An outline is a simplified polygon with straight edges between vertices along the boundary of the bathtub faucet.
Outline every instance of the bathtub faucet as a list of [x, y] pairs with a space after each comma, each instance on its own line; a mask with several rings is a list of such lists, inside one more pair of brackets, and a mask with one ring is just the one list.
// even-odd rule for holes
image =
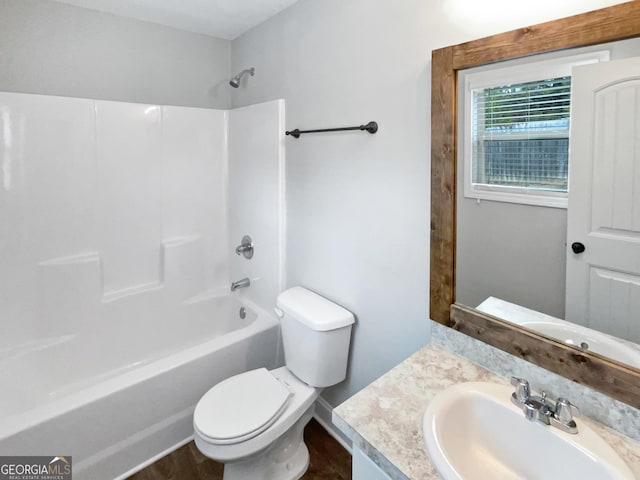
[[250, 286], [250, 279], [248, 278], [244, 278], [235, 282], [232, 282], [231, 286], [231, 290], [232, 292], [236, 290], [241, 288], [245, 288]]

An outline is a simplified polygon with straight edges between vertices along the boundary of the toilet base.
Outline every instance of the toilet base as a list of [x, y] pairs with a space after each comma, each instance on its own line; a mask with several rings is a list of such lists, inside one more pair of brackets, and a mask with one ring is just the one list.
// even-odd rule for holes
[[302, 416], [288, 431], [265, 450], [244, 460], [225, 464], [223, 480], [297, 480], [301, 478], [309, 466], [309, 453], [303, 438], [304, 428], [311, 419], [315, 406], [311, 406]]

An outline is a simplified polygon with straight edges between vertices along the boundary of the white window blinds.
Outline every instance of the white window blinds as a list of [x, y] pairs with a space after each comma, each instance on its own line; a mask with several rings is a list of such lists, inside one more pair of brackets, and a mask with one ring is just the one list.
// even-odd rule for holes
[[562, 77], [478, 89], [472, 90], [472, 183], [562, 192], [567, 191], [569, 125], [571, 76]]

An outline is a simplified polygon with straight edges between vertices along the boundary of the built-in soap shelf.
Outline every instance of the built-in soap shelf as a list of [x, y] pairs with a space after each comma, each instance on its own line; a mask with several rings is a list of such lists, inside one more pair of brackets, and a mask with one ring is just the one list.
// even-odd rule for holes
[[193, 298], [209, 298], [211, 289], [206, 283], [203, 258], [205, 253], [203, 236], [198, 235], [164, 239], [160, 245], [158, 259], [158, 280], [137, 283], [133, 279], [131, 285], [125, 288], [111, 289], [104, 282], [104, 272], [110, 265], [105, 265], [99, 252], [94, 251], [45, 260], [38, 264], [41, 293], [41, 305], [49, 311], [65, 311], [69, 315], [88, 308], [93, 304], [104, 304], [116, 302], [125, 298], [166, 289], [173, 300], [194, 302]]
[[154, 282], [152, 283], [142, 284], [119, 290], [110, 292], [103, 292], [101, 300], [102, 303], [112, 303], [127, 297], [133, 296], [164, 289], [166, 285], [162, 282]]
[[78, 264], [82, 264], [96, 262], [100, 262], [100, 257], [98, 252], [90, 252], [86, 253], [80, 254], [64, 257], [55, 258], [40, 262], [38, 265], [42, 267], [49, 267], [64, 266]]

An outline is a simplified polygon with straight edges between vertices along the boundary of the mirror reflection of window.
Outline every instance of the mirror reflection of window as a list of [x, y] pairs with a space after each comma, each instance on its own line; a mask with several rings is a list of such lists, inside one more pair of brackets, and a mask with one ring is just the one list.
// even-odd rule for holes
[[567, 204], [571, 82], [571, 70], [574, 66], [609, 60], [609, 51], [603, 51], [518, 65], [464, 73], [464, 148], [465, 196], [471, 198], [565, 208]]
[[473, 111], [472, 118], [472, 184], [476, 186], [500, 186], [528, 190], [554, 191], [566, 193], [568, 185], [568, 151], [570, 110], [571, 76], [553, 78], [478, 89], [472, 92]]

